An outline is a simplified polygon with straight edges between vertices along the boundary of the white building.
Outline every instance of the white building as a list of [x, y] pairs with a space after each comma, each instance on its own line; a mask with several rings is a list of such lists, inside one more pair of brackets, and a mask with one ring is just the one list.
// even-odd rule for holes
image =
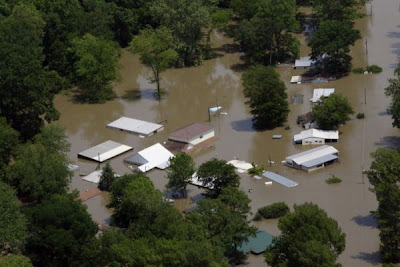
[[86, 150], [79, 153], [78, 156], [84, 158], [92, 160], [99, 162], [103, 162], [119, 155], [133, 149], [132, 147], [125, 145], [109, 140]]
[[335, 92], [335, 89], [333, 88], [316, 88], [318, 89], [314, 89], [313, 93], [313, 97], [309, 100], [313, 103], [321, 102], [321, 99], [329, 96]]
[[215, 132], [213, 127], [209, 125], [200, 123], [193, 123], [189, 125], [174, 132], [170, 134], [166, 143], [167, 147], [173, 150], [184, 151], [188, 150], [206, 141], [213, 141], [215, 138]]
[[298, 134], [294, 135], [294, 143], [297, 144], [307, 145], [324, 144], [330, 142], [338, 142], [339, 136], [339, 131], [327, 131], [315, 129], [310, 129], [303, 131]]
[[141, 172], [145, 172], [149, 171], [154, 168], [163, 169], [167, 168], [170, 164], [169, 160], [175, 156], [172, 153], [161, 145], [162, 144], [157, 143], [145, 149], [140, 151], [134, 155], [124, 160], [126, 162], [132, 164], [139, 165], [138, 168]]
[[324, 145], [319, 147], [287, 157], [285, 160], [285, 164], [290, 167], [303, 170], [308, 172], [331, 164], [335, 162], [339, 161], [338, 155], [339, 151], [334, 148], [333, 146]]
[[135, 119], [126, 117], [121, 117], [121, 118], [108, 124], [107, 127], [116, 129], [126, 131], [144, 136], [149, 136], [164, 129], [163, 125], [145, 121]]
[[313, 67], [315, 65], [315, 61], [313, 60], [311, 60], [310, 56], [306, 56], [308, 57], [301, 57], [300, 59], [296, 59], [294, 69], [305, 69]]

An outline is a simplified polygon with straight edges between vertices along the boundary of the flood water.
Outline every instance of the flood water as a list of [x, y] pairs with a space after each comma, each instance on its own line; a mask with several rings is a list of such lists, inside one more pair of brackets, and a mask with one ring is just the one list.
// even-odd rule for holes
[[[243, 96], [240, 78], [243, 70], [242, 54], [230, 48], [232, 40], [220, 33], [214, 33], [213, 42], [219, 57], [204, 62], [200, 67], [168, 70], [162, 77], [162, 85], [168, 93], [160, 102], [153, 98], [154, 85], [148, 82], [149, 71], [140, 64], [137, 56], [124, 51], [121, 60], [121, 81], [115, 84], [115, 88], [118, 98], [105, 104], [93, 105], [76, 103], [71, 96], [58, 95], [55, 100], [56, 107], [61, 113], [60, 124], [65, 127], [71, 144], [70, 158], [81, 166], [71, 181], [71, 189], [82, 191], [97, 186], [81, 179], [80, 174], [88, 174], [94, 170], [99, 164], [76, 158], [79, 152], [107, 140], [113, 140], [133, 147], [134, 151], [114, 158], [109, 162], [118, 174], [130, 173], [123, 159], [152, 144], [165, 141], [169, 133], [192, 122], [208, 122], [207, 108], [219, 104], [227, 115], [211, 116], [211, 124], [215, 127], [218, 140], [214, 147], [192, 155], [198, 165], [215, 156], [228, 161], [235, 157], [250, 162], [254, 162], [298, 182], [298, 187], [287, 188], [275, 183], [270, 186], [263, 185], [266, 180], [256, 180], [246, 175], [241, 175], [241, 188], [246, 192], [253, 189], [248, 195], [252, 202], [252, 212], [260, 207], [278, 201], [284, 201], [290, 205], [308, 202], [316, 203], [335, 219], [346, 234], [346, 249], [338, 260], [345, 266], [371, 266], [379, 264], [379, 238], [375, 223], [369, 213], [377, 207], [375, 196], [368, 190], [369, 185], [366, 177], [362, 178], [362, 169], [369, 167], [371, 161], [369, 154], [380, 146], [399, 148], [400, 136], [398, 129], [392, 128], [391, 117], [385, 113], [390, 101], [383, 93], [388, 80], [392, 75], [400, 54], [399, 2], [395, 0], [373, 2], [372, 15], [356, 21], [356, 27], [360, 29], [367, 42], [368, 54], [366, 52], [364, 39], [359, 40], [352, 49], [353, 66], [377, 64], [383, 68], [383, 73], [372, 75], [354, 75], [326, 84], [289, 84], [290, 76], [300, 74], [304, 71], [281, 65], [277, 69], [288, 89], [289, 100], [292, 95], [299, 93], [304, 95], [304, 104], [290, 104], [290, 112], [288, 120], [289, 131], [281, 127], [270, 131], [256, 132], [251, 127], [251, 117]], [[366, 118], [358, 121], [355, 117], [341, 128], [340, 142], [334, 145], [340, 152], [340, 162], [310, 173], [289, 168], [280, 163], [285, 157], [310, 148], [292, 145], [292, 137], [302, 130], [296, 123], [296, 116], [309, 111], [313, 88], [332, 87], [338, 92], [348, 97], [356, 112], [365, 112]], [[124, 132], [106, 128], [107, 123], [124, 116], [165, 124], [165, 130], [150, 137], [143, 138]], [[95, 222], [107, 222], [111, 212], [105, 208], [108, 195], [104, 193], [85, 202]], [[162, 192], [166, 183], [165, 171], [153, 170], [146, 174]], [[255, 224], [274, 235], [278, 235], [277, 220]], [[263, 256], [249, 255], [248, 266], [266, 266]], [[332, 175], [342, 178], [342, 183], [335, 185], [327, 185], [324, 180]], [[189, 196], [198, 199], [202, 190], [189, 185]], [[180, 209], [189, 208], [190, 200], [176, 201], [175, 205]], [[272, 134], [283, 134], [283, 139], [272, 140]], [[301, 56], [306, 56], [310, 49], [302, 46]], [[268, 167], [269, 157], [276, 163]], [[371, 15], [371, 7], [367, 5], [367, 13]]]

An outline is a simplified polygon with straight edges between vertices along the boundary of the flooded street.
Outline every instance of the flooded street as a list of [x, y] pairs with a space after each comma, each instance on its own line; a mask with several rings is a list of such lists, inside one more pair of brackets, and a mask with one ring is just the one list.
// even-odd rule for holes
[[[400, 48], [399, 2], [395, 0], [386, 0], [378, 3], [373, 1], [372, 15], [356, 21], [356, 26], [365, 38], [360, 39], [352, 49], [354, 67], [376, 64], [383, 68], [383, 73], [367, 75], [352, 74], [342, 79], [325, 84], [289, 84], [290, 77], [305, 72], [281, 65], [277, 69], [288, 89], [289, 100], [293, 94], [304, 94], [304, 104], [290, 104], [290, 112], [287, 124], [291, 129], [277, 128], [271, 131], [255, 132], [251, 126], [251, 116], [243, 96], [240, 78], [243, 70], [242, 54], [234, 51], [225, 45], [233, 41], [218, 33], [214, 34], [213, 39], [218, 57], [204, 62], [200, 67], [167, 70], [162, 76], [162, 86], [168, 92], [161, 102], [153, 98], [154, 85], [147, 82], [151, 72], [139, 64], [138, 57], [124, 50], [121, 61], [121, 81], [114, 86], [118, 98], [105, 104], [82, 104], [75, 102], [71, 96], [58, 95], [55, 100], [56, 107], [61, 113], [60, 124], [65, 127], [71, 144], [70, 158], [80, 166], [71, 183], [71, 188], [83, 191], [97, 185], [83, 180], [81, 174], [87, 174], [98, 168], [98, 163], [76, 158], [79, 152], [105, 141], [110, 140], [132, 146], [134, 150], [111, 160], [111, 165], [117, 174], [129, 173], [130, 169], [123, 163], [123, 159], [152, 144], [166, 141], [168, 134], [192, 122], [208, 122], [207, 108], [220, 104], [227, 115], [211, 116], [211, 124], [215, 127], [218, 140], [214, 147], [192, 155], [198, 165], [215, 156], [228, 161], [235, 157], [248, 162], [254, 162], [300, 183], [297, 187], [287, 188], [275, 183], [270, 186], [264, 186], [266, 179], [256, 180], [246, 175], [241, 175], [241, 188], [246, 192], [251, 188], [252, 211], [273, 202], [284, 201], [290, 206], [296, 203], [315, 202], [336, 220], [346, 234], [346, 249], [338, 260], [344, 266], [368, 266], [379, 265], [379, 236], [370, 212], [376, 209], [377, 203], [373, 194], [368, 190], [369, 185], [366, 177], [362, 177], [362, 169], [368, 168], [371, 161], [369, 154], [379, 146], [400, 148], [400, 132], [392, 127], [392, 121], [386, 110], [390, 101], [384, 94], [384, 89], [397, 64]], [[289, 168], [280, 163], [285, 157], [313, 147], [303, 147], [292, 143], [293, 136], [302, 130], [296, 123], [297, 116], [309, 111], [313, 88], [332, 87], [338, 92], [348, 97], [356, 113], [365, 112], [365, 120], [358, 120], [353, 116], [351, 121], [340, 128], [341, 132], [339, 143], [333, 145], [340, 151], [340, 163], [309, 173]], [[106, 128], [107, 124], [123, 116], [165, 124], [165, 130], [147, 138], [142, 138], [129, 133]], [[110, 211], [106, 209], [107, 193], [103, 193], [85, 202], [95, 221], [102, 222], [109, 220]], [[162, 192], [166, 183], [165, 171], [153, 170], [147, 174]], [[276, 220], [257, 223], [258, 227], [275, 235], [279, 234]], [[248, 260], [249, 266], [266, 266], [263, 257], [251, 255]], [[342, 183], [335, 185], [327, 185], [324, 180], [332, 175], [342, 178]], [[197, 200], [202, 190], [189, 185], [189, 195]], [[189, 207], [191, 201], [185, 200], [174, 203], [181, 209]], [[282, 134], [284, 138], [277, 140], [271, 139], [273, 134]], [[302, 46], [301, 56], [306, 56], [309, 50]], [[269, 158], [276, 163], [271, 166], [267, 164]], [[371, 13], [370, 5], [367, 5], [367, 14]], [[365, 39], [368, 45], [368, 55], [365, 48]]]

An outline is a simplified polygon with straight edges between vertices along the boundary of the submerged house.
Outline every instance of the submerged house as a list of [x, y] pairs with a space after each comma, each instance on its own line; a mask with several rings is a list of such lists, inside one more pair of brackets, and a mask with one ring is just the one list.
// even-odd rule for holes
[[321, 102], [323, 98], [327, 98], [328, 97], [335, 92], [335, 89], [333, 88], [316, 88], [318, 89], [314, 89], [313, 93], [313, 97], [309, 100], [313, 103]]
[[295, 62], [294, 69], [306, 69], [314, 67], [316, 61], [311, 59], [310, 55], [305, 57], [301, 57], [300, 59], [296, 59]]
[[141, 172], [146, 172], [152, 170], [153, 168], [164, 169], [168, 167], [170, 163], [169, 160], [175, 156], [171, 152], [161, 145], [162, 144], [157, 143], [145, 149], [140, 151], [132, 156], [124, 160], [124, 162], [136, 165], [139, 165], [138, 168]]
[[95, 161], [100, 162], [100, 163], [117, 156], [128, 151], [133, 149], [132, 147], [125, 145], [109, 140], [104, 142], [93, 147], [83, 151], [78, 154], [78, 157], [84, 158]]
[[303, 170], [309, 172], [333, 163], [339, 161], [338, 155], [339, 151], [334, 148], [333, 146], [324, 145], [319, 147], [303, 152], [290, 156], [286, 157], [285, 164], [290, 167]]
[[299, 115], [297, 118], [297, 124], [303, 125], [301, 126], [306, 129], [317, 128], [317, 124], [316, 123], [312, 121], [312, 112], [307, 112], [307, 113]]
[[298, 134], [294, 135], [294, 143], [297, 144], [307, 145], [324, 144], [330, 142], [338, 142], [339, 136], [339, 131], [327, 131], [316, 129], [310, 129], [303, 131]]
[[133, 133], [138, 134], [142, 136], [148, 136], [153, 135], [153, 134], [163, 130], [164, 126], [163, 125], [145, 121], [140, 120], [126, 117], [122, 117], [108, 124], [107, 127], [116, 129]]
[[216, 140], [214, 128], [210, 125], [199, 123], [193, 123], [186, 126], [170, 134], [166, 143], [165, 144], [169, 149], [183, 152], [191, 149], [196, 146], [199, 146], [203, 144], [209, 144]]

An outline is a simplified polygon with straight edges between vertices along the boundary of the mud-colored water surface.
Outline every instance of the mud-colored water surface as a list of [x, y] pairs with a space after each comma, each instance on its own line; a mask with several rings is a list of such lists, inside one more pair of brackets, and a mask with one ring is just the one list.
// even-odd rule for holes
[[[219, 33], [214, 33], [213, 40], [218, 57], [204, 62], [200, 67], [168, 70], [163, 76], [163, 86], [168, 92], [161, 102], [153, 98], [154, 86], [145, 79], [150, 75], [148, 70], [140, 65], [138, 58], [124, 50], [121, 62], [121, 81], [114, 86], [118, 98], [105, 104], [91, 105], [76, 103], [71, 96], [58, 95], [55, 100], [56, 107], [61, 113], [60, 124], [66, 128], [71, 144], [70, 158], [80, 166], [71, 183], [71, 189], [85, 190], [97, 186], [82, 180], [80, 174], [87, 174], [94, 170], [99, 164], [76, 158], [79, 152], [109, 139], [134, 147], [134, 151], [114, 158], [109, 162], [118, 174], [131, 172], [122, 159], [152, 144], [165, 141], [169, 133], [192, 122], [208, 122], [207, 108], [219, 104], [227, 115], [211, 116], [211, 124], [215, 127], [218, 140], [214, 147], [192, 155], [198, 165], [213, 157], [230, 160], [235, 157], [250, 162], [254, 162], [298, 182], [300, 186], [287, 188], [275, 183], [270, 186], [263, 185], [266, 180], [256, 180], [246, 175], [241, 175], [241, 187], [248, 194], [252, 201], [253, 213], [260, 207], [276, 201], [284, 201], [290, 205], [309, 201], [316, 203], [337, 221], [347, 235], [346, 249], [339, 259], [343, 266], [371, 266], [379, 264], [379, 238], [375, 223], [369, 212], [377, 207], [374, 195], [368, 190], [369, 186], [367, 179], [362, 177], [362, 169], [368, 168], [371, 161], [369, 154], [379, 146], [399, 148], [400, 136], [398, 129], [392, 128], [391, 117], [385, 113], [390, 101], [385, 97], [383, 89], [387, 86], [387, 81], [392, 75], [400, 54], [399, 2], [395, 0], [373, 2], [372, 15], [356, 21], [356, 26], [360, 29], [368, 44], [368, 55], [366, 51], [364, 39], [358, 41], [352, 51], [354, 67], [369, 64], [377, 64], [383, 68], [383, 73], [374, 75], [350, 75], [342, 79], [326, 84], [289, 84], [290, 77], [304, 72], [282, 64], [276, 68], [287, 85], [289, 98], [296, 93], [304, 94], [304, 104], [291, 104], [288, 124], [291, 130], [286, 130], [282, 127], [270, 131], [256, 132], [251, 128], [251, 117], [243, 96], [240, 78], [243, 70], [242, 54], [230, 46], [232, 40]], [[296, 123], [296, 116], [310, 110], [309, 97], [311, 99], [313, 88], [334, 87], [337, 91], [348, 97], [356, 112], [365, 112], [366, 117], [363, 121], [354, 118], [341, 128], [340, 142], [334, 145], [340, 152], [340, 163], [309, 173], [288, 168], [280, 163], [286, 156], [311, 148], [292, 145], [292, 136], [302, 130]], [[152, 136], [144, 138], [124, 132], [106, 128], [106, 124], [122, 116], [131, 117], [165, 124], [165, 130]], [[108, 194], [104, 193], [85, 202], [89, 211], [97, 222], [109, 221], [110, 211], [105, 208]], [[166, 183], [165, 172], [153, 169], [148, 175], [162, 192]], [[277, 220], [257, 223], [257, 226], [278, 236]], [[250, 255], [248, 261], [248, 266], [265, 266], [263, 257]], [[333, 174], [343, 179], [342, 183], [335, 185], [327, 185], [324, 180]], [[189, 195], [195, 200], [200, 197], [201, 190], [189, 185]], [[174, 202], [182, 210], [190, 206], [190, 200]], [[283, 134], [283, 139], [272, 140], [272, 134]], [[310, 51], [307, 47], [302, 47], [302, 57]], [[269, 157], [276, 163], [271, 166], [267, 164]], [[371, 9], [369, 4], [366, 12], [371, 15]]]

